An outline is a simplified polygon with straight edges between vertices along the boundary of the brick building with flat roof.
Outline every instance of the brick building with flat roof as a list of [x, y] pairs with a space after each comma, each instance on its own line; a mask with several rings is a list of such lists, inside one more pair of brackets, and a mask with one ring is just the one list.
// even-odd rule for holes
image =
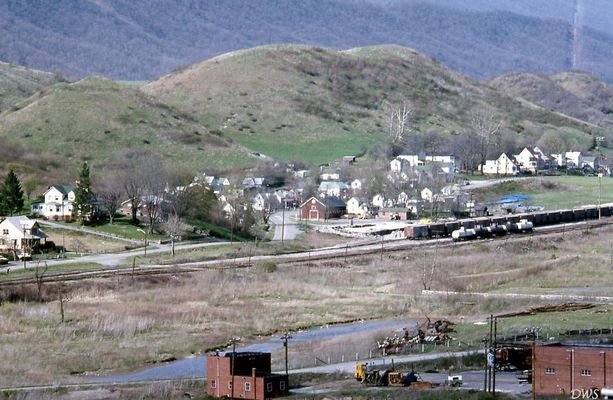
[[[271, 353], [245, 352], [229, 352], [222, 355], [216, 354], [207, 356], [207, 395], [214, 397], [228, 397], [261, 400], [288, 395], [288, 376], [283, 374], [272, 374], [271, 369]], [[234, 368], [231, 367], [234, 362]]]
[[613, 388], [613, 345], [595, 344], [557, 344], [541, 345], [536, 347], [535, 354], [535, 366], [534, 370], [535, 388], [536, 393], [540, 395], [549, 395], [566, 394], [570, 396], [574, 391], [596, 389], [600, 392], [604, 388]]

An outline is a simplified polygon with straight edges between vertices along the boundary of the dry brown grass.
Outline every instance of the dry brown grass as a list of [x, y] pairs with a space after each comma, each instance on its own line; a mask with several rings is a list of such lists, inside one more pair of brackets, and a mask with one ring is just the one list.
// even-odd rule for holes
[[[436, 299], [421, 296], [423, 268], [436, 265], [431, 287], [436, 290], [545, 292], [551, 290], [572, 292], [578, 286], [613, 287], [613, 279], [608, 262], [609, 243], [613, 228], [603, 228], [586, 236], [582, 231], [566, 233], [565, 238], [522, 237], [518, 240], [479, 242], [460, 246], [432, 248], [389, 253], [380, 262], [379, 255], [351, 257], [344, 263], [341, 258], [301, 264], [280, 264], [275, 272], [269, 273], [257, 267], [235, 270], [209, 271], [173, 276], [138, 278], [133, 284], [130, 277], [111, 278], [67, 284], [66, 322], [61, 324], [56, 286], [45, 285], [44, 303], [37, 303], [27, 296], [12, 296], [7, 291], [29, 290], [25, 288], [1, 289], [0, 298], [28, 300], [6, 301], [0, 306], [0, 358], [0, 385], [47, 383], [70, 380], [71, 374], [95, 374], [122, 371], [174, 357], [179, 358], [220, 346], [233, 336], [241, 336], [248, 342], [259, 336], [332, 322], [358, 319], [399, 317], [406, 318], [465, 316], [467, 321], [484, 313], [522, 308], [535, 302], [496, 300], [478, 301], [452, 297]], [[334, 357], [372, 348], [374, 336], [340, 344], [333, 341], [322, 344], [322, 351], [332, 348]], [[318, 349], [304, 349], [303, 363], [311, 363]]]

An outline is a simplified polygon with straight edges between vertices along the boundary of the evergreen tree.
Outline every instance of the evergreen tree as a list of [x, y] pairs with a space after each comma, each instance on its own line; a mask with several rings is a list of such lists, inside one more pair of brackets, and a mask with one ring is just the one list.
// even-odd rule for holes
[[7, 214], [12, 216], [13, 213], [21, 211], [24, 205], [23, 192], [20, 181], [12, 169], [11, 169], [5, 179], [4, 184], [0, 193], [0, 214]]
[[93, 195], [91, 191], [90, 171], [87, 162], [84, 162], [80, 174], [75, 191], [75, 199], [73, 203], [73, 215], [78, 216], [81, 220], [81, 224], [91, 215], [93, 207], [92, 206]]

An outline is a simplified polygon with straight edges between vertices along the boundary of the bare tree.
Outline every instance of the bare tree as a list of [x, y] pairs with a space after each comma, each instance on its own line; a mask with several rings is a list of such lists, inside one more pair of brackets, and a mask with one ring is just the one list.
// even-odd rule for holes
[[145, 210], [148, 233], [153, 235], [155, 226], [159, 221], [164, 211], [164, 207], [170, 203], [165, 199], [167, 186], [166, 171], [161, 163], [151, 160], [143, 166], [140, 179], [142, 191], [141, 202]]
[[63, 282], [58, 286], [58, 295], [60, 306], [60, 310], [61, 322], [62, 324], [65, 320], [65, 303], [69, 301], [71, 299], [67, 297], [66, 296], [64, 292], [65, 286]]
[[99, 186], [97, 189], [98, 199], [106, 210], [109, 216], [110, 224], [113, 225], [116, 210], [120, 207], [124, 193], [122, 185], [116, 177], [105, 175], [98, 180]]
[[137, 214], [139, 206], [141, 201], [142, 191], [143, 191], [139, 176], [134, 171], [134, 169], [129, 169], [124, 171], [120, 178], [123, 189], [128, 201], [130, 202], [131, 214], [131, 224], [138, 224]]
[[188, 227], [182, 221], [180, 216], [171, 212], [163, 224], [164, 231], [169, 235], [171, 242], [171, 253], [173, 258], [175, 255], [175, 242], [180, 233], [185, 231]]
[[399, 105], [390, 105], [389, 108], [388, 133], [392, 146], [402, 145], [406, 139], [405, 134], [408, 133], [408, 124], [413, 111], [409, 104], [406, 101]]
[[472, 129], [478, 140], [478, 148], [475, 149], [479, 156], [481, 166], [485, 165], [486, 159], [491, 146], [496, 143], [502, 122], [498, 120], [492, 110], [484, 108], [481, 108], [474, 111], [470, 116]]
[[437, 263], [437, 259], [436, 254], [437, 256], [438, 251], [434, 251], [432, 258], [428, 261], [428, 254], [424, 251], [424, 257], [422, 269], [422, 277], [421, 281], [423, 290], [431, 290], [432, 283], [436, 273]]
[[46, 273], [48, 269], [48, 265], [45, 261], [44, 263], [44, 267], [41, 268], [40, 264], [40, 260], [36, 263], [35, 272], [35, 277], [37, 288], [37, 295], [38, 301], [42, 301], [42, 289], [44, 276]]

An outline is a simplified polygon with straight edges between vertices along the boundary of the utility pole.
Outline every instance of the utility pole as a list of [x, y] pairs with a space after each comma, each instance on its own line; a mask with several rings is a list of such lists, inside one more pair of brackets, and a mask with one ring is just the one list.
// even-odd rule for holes
[[23, 232], [23, 236], [21, 246], [21, 250], [23, 261], [24, 270], [28, 269], [27, 268], [26, 263], [26, 252], [25, 254], [27, 240], [26, 237], [26, 224], [24, 223], [22, 224]]
[[281, 238], [282, 246], [284, 243], [284, 228], [285, 214], [285, 210], [286, 206], [285, 199], [282, 200], [283, 205], [282, 212], [282, 225]]
[[599, 194], [598, 213], [598, 218], [600, 221], [601, 217], [601, 212], [602, 194], [602, 187], [601, 182], [603, 175], [602, 173], [598, 173], [599, 190]]
[[234, 337], [231, 339], [232, 343], [232, 347], [231, 368], [231, 394], [230, 398], [234, 400], [234, 381], [235, 363], [236, 343], [236, 342], [240, 340], [240, 338]]
[[492, 366], [493, 375], [492, 382], [492, 392], [494, 396], [495, 399], [496, 397], [496, 346], [497, 348], [496, 339], [496, 331], [498, 327], [498, 319], [494, 317], [494, 344], [493, 342], [494, 348], [494, 363]]
[[286, 377], [288, 374], [288, 340], [292, 338], [292, 335], [291, 337], [287, 331], [281, 338], [283, 340], [283, 344], [285, 351], [285, 371]]

